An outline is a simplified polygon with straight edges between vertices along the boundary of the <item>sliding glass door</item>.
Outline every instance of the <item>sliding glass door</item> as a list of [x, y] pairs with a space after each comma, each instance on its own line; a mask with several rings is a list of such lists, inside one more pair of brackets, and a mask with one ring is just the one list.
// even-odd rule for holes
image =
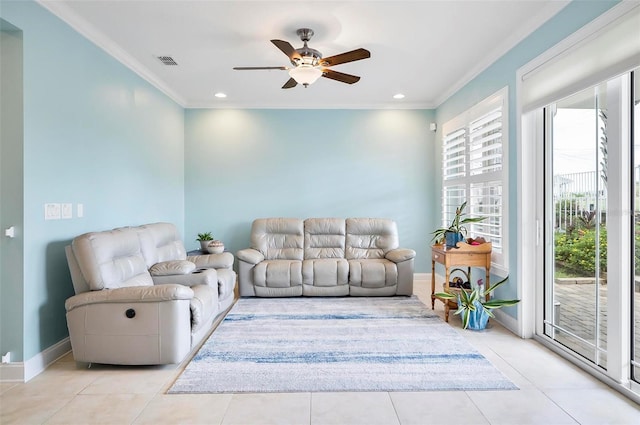
[[639, 74], [638, 70], [608, 80], [544, 107], [543, 119], [544, 135], [543, 167], [544, 209], [544, 268], [542, 324], [538, 332], [564, 350], [582, 358], [609, 376], [633, 386], [640, 382], [640, 117]]
[[545, 254], [544, 331], [546, 336], [599, 366], [606, 368], [607, 360], [607, 252], [608, 178], [607, 173], [609, 165], [607, 128], [608, 122], [607, 93], [607, 82], [550, 105], [545, 110], [545, 215], [547, 246]]
[[640, 6], [623, 2], [530, 62], [518, 72], [518, 91], [522, 114], [520, 130], [522, 135], [518, 159], [521, 194], [519, 201], [519, 240], [522, 244], [520, 275], [522, 279], [522, 330], [526, 334], [534, 323], [534, 337], [545, 345], [632, 397], [640, 397], [640, 72], [637, 58], [640, 52], [637, 34]]

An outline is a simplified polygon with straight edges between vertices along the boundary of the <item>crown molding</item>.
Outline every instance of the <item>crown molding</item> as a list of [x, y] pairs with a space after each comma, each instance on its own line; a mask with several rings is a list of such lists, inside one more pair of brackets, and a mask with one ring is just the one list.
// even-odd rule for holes
[[166, 85], [152, 72], [146, 67], [141, 64], [130, 55], [124, 51], [101, 32], [76, 13], [64, 3], [53, 0], [36, 0], [37, 3], [67, 24], [76, 31], [145, 80], [162, 92], [179, 105], [185, 107], [187, 101]]
[[202, 103], [196, 104], [186, 104], [185, 109], [287, 109], [310, 110], [335, 109], [342, 110], [426, 110], [435, 109], [434, 104], [418, 103], [383, 103], [361, 104], [352, 105], [338, 104], [316, 104], [304, 105], [296, 104], [276, 105], [268, 104], [246, 105], [239, 103], [226, 102], [215, 104]]
[[437, 98], [434, 103], [436, 108], [441, 106], [445, 102], [453, 95], [464, 87], [526, 38], [542, 25], [558, 13], [568, 5], [570, 1], [564, 0], [545, 5], [544, 8], [517, 31], [506, 38], [490, 52], [484, 56], [484, 60], [480, 61], [475, 67], [470, 69], [457, 83], [445, 90], [441, 96]]

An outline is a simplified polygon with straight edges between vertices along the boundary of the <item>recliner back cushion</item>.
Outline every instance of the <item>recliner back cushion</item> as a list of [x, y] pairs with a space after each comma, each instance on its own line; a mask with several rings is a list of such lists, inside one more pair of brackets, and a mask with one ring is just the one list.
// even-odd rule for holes
[[397, 226], [395, 222], [389, 219], [369, 218], [351, 218], [346, 220], [346, 258], [350, 260], [353, 259], [382, 259], [388, 251], [398, 248], [399, 244], [398, 237]]
[[146, 265], [141, 249], [137, 231], [132, 228], [124, 228], [109, 231], [86, 233], [75, 238], [72, 242], [72, 249], [80, 269], [91, 290], [97, 290], [136, 286], [152, 286], [153, 282]]
[[345, 253], [346, 225], [344, 219], [332, 218], [311, 218], [304, 221], [304, 259], [310, 259], [333, 258], [345, 258]]
[[147, 267], [149, 268], [156, 264], [161, 262], [186, 259], [186, 251], [184, 245], [176, 227], [170, 223], [154, 223], [140, 226], [136, 228], [139, 233], [142, 253], [145, 259]]
[[286, 259], [287, 260], [303, 260], [303, 254], [304, 237], [303, 230], [303, 221], [299, 219], [287, 218], [254, 219], [251, 232], [251, 247], [257, 250], [263, 254], [266, 260]]

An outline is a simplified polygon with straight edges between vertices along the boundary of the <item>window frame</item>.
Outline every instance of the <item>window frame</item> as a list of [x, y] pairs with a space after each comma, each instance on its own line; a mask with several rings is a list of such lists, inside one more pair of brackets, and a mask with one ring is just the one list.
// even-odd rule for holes
[[[508, 167], [509, 124], [508, 85], [499, 90], [447, 122], [443, 124], [441, 140], [442, 157], [441, 161], [442, 171], [442, 215], [441, 219], [443, 226], [448, 226], [451, 220], [453, 211], [448, 211], [447, 188], [465, 186], [465, 198], [469, 206], [466, 213], [471, 213], [471, 185], [476, 184], [500, 181], [501, 185], [501, 236], [502, 247], [501, 252], [494, 249], [492, 253], [491, 273], [505, 278], [508, 274], [509, 266], [509, 175]], [[501, 169], [496, 171], [471, 175], [469, 151], [470, 153], [470, 124], [497, 109], [501, 107], [501, 151]], [[448, 135], [453, 134], [464, 129], [465, 134], [464, 169], [464, 176], [447, 179], [445, 175], [445, 141]], [[469, 232], [473, 234], [473, 224]], [[476, 217], [480, 214], [472, 214]]]

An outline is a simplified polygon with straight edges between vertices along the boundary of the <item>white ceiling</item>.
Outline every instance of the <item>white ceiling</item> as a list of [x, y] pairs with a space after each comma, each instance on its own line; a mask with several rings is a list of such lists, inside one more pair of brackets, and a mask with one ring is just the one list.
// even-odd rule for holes
[[[303, 1], [123, 0], [40, 0], [41, 4], [185, 107], [242, 108], [433, 108], [445, 101], [449, 96], [569, 3], [563, 0], [473, 1]], [[308, 44], [327, 57], [362, 47], [371, 51], [372, 58], [336, 66], [331, 69], [363, 77], [358, 83], [350, 85], [323, 78], [307, 88], [280, 89], [289, 77], [286, 71], [234, 71], [233, 66], [289, 66], [289, 59], [271, 43], [271, 38], [289, 41], [296, 49], [302, 45], [295, 31], [303, 27], [312, 28], [316, 33]], [[156, 57], [165, 55], [173, 58], [179, 66], [165, 66]], [[402, 101], [391, 98], [396, 93], [406, 94]], [[216, 92], [227, 93], [225, 100], [214, 97]]]

